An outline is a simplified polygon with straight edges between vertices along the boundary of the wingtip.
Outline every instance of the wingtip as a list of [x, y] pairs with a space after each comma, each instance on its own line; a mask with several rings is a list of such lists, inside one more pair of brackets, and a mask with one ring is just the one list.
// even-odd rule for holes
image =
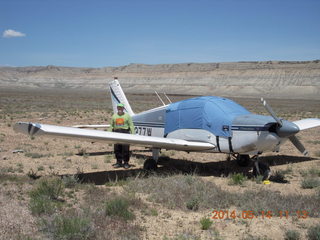
[[40, 125], [36, 123], [26, 122], [18, 122], [14, 124], [13, 128], [15, 132], [17, 132], [25, 134], [32, 136], [37, 133], [40, 130], [41, 126]]

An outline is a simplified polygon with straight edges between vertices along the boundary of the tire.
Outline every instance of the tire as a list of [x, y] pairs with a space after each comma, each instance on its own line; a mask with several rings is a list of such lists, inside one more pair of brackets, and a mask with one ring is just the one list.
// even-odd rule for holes
[[155, 160], [151, 159], [147, 159], [144, 163], [143, 169], [146, 170], [156, 170], [157, 168], [157, 162]]
[[251, 160], [249, 156], [250, 155], [242, 155], [238, 154], [236, 160], [237, 160], [237, 164], [242, 167], [246, 167], [249, 166], [250, 162], [251, 164]]

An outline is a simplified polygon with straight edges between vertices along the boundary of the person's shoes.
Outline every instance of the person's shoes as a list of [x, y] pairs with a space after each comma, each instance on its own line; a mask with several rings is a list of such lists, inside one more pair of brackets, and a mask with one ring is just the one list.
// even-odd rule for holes
[[114, 168], [118, 168], [122, 167], [122, 164], [118, 163], [114, 164], [113, 165]]
[[124, 166], [122, 166], [126, 169], [130, 168], [130, 165], [128, 163], [124, 163]]

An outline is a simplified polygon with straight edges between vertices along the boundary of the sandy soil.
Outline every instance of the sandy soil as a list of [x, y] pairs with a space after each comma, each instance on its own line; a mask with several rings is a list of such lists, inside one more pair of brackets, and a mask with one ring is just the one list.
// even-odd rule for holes
[[[65, 96], [65, 99], [58, 95], [43, 94], [39, 99], [32, 93], [17, 93], [11, 92], [0, 96], [1, 103], [0, 107], [0, 170], [5, 174], [24, 176], [31, 172], [39, 176], [52, 175], [66, 175], [82, 173], [85, 179], [105, 188], [113, 188], [104, 185], [108, 182], [117, 179], [125, 179], [139, 175], [142, 170], [144, 160], [152, 155], [145, 148], [132, 147], [131, 169], [127, 170], [122, 169], [116, 170], [111, 166], [115, 162], [111, 145], [55, 138], [31, 138], [14, 132], [12, 128], [13, 124], [18, 121], [27, 121], [69, 126], [77, 124], [104, 124], [110, 119], [111, 113], [109, 102], [99, 95], [95, 97], [99, 100], [94, 103], [94, 95], [89, 94], [80, 99], [77, 95]], [[304, 178], [302, 173], [312, 169], [320, 169], [320, 127], [299, 133], [298, 137], [309, 151], [311, 157], [304, 157], [288, 142], [282, 148], [280, 153], [265, 153], [260, 159], [270, 164], [273, 172], [290, 170], [290, 174], [284, 176], [288, 183], [273, 182], [269, 185], [258, 184], [254, 181], [249, 180], [242, 186], [229, 185], [228, 174], [242, 172], [250, 177], [250, 168], [239, 168], [234, 161], [226, 161], [226, 156], [222, 154], [189, 153], [170, 151], [163, 151], [162, 155], [169, 156], [159, 162], [159, 172], [171, 174], [179, 173], [197, 173], [203, 180], [213, 182], [229, 192], [241, 192], [249, 189], [258, 190], [267, 189], [286, 195], [292, 194], [305, 195], [315, 194], [320, 189], [302, 189], [301, 184]], [[192, 212], [165, 208], [159, 204], [149, 202], [142, 193], [141, 198], [147, 205], [157, 209], [158, 216], [146, 216], [138, 212], [136, 222], [145, 229], [143, 233], [143, 239], [161, 239], [165, 236], [169, 238], [184, 234], [192, 236], [199, 236], [203, 239], [213, 239], [219, 237], [223, 239], [243, 239], [251, 236], [269, 239], [282, 239], [286, 230], [295, 230], [302, 235], [302, 239], [306, 239], [307, 228], [319, 222], [320, 218], [308, 217], [304, 219], [291, 216], [287, 219], [276, 217], [269, 219], [215, 219], [211, 230], [206, 231], [200, 229], [199, 220], [205, 216], [212, 217], [211, 210]], [[0, 185], [0, 235], [8, 239], [15, 239], [17, 233], [23, 236], [33, 235], [42, 238], [43, 236], [37, 227], [36, 220], [31, 214], [28, 208], [28, 198], [25, 194], [31, 186], [23, 184], [6, 183]], [[300, 101], [271, 100], [272, 107], [278, 112], [280, 116], [290, 120], [296, 120], [307, 117], [320, 117], [320, 101]], [[142, 110], [157, 104], [156, 99], [153, 103], [143, 104], [149, 96], [143, 98], [131, 95], [132, 102], [137, 103]], [[239, 99], [248, 109], [263, 112], [262, 108], [254, 101]], [[60, 101], [65, 102], [65, 109]], [[28, 100], [32, 104], [25, 104]], [[319, 212], [314, 215], [319, 216]], [[84, 101], [87, 105], [83, 106]]]

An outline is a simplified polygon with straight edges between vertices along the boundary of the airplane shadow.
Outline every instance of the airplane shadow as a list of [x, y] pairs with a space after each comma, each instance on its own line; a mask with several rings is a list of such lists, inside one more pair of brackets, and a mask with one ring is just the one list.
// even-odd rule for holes
[[[114, 151], [102, 151], [104, 152], [99, 152], [83, 153], [78, 153], [75, 155], [82, 156], [85, 154], [87, 156], [97, 156], [106, 155], [110, 155], [114, 154]], [[151, 152], [153, 151], [146, 149], [148, 150], [135, 150], [131, 152]], [[132, 157], [134, 154], [135, 153], [132, 153]]]
[[[158, 163], [158, 168], [154, 171], [147, 171], [141, 168], [139, 169], [120, 169], [108, 171], [87, 173], [79, 173], [77, 176], [81, 183], [92, 183], [98, 185], [102, 185], [110, 182], [114, 182], [131, 178], [146, 178], [151, 174], [155, 174], [165, 176], [177, 174], [195, 174], [199, 176], [207, 176], [226, 177], [232, 174], [241, 173], [249, 178], [253, 177], [251, 171], [252, 167], [251, 163], [248, 167], [241, 167], [234, 161], [228, 161], [228, 160], [216, 162], [208, 162], [206, 163], [181, 159], [177, 159], [165, 157], [160, 157]], [[282, 165], [293, 163], [309, 161], [314, 160], [314, 158], [282, 155], [272, 156], [259, 157], [260, 161], [266, 163], [271, 166]], [[146, 159], [149, 157], [142, 154], [132, 153], [137, 158]]]
[[270, 166], [284, 165], [286, 164], [293, 163], [297, 163], [307, 161], [311, 161], [316, 159], [316, 158], [301, 156], [280, 155], [279, 155], [275, 156], [264, 156], [259, 158], [259, 160], [266, 163]]

